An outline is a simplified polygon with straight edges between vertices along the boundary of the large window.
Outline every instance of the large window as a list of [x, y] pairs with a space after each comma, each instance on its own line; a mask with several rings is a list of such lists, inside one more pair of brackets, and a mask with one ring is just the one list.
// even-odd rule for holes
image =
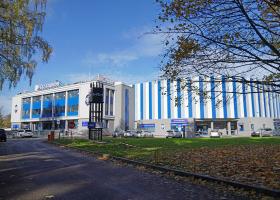
[[55, 96], [55, 116], [64, 116], [65, 114], [65, 97], [66, 93], [64, 92], [60, 92], [62, 93], [56, 93]]
[[37, 97], [33, 97], [32, 110], [32, 118], [39, 118], [41, 113], [41, 96], [35, 96]]
[[23, 99], [22, 100], [22, 119], [29, 119], [30, 117], [30, 104], [31, 98], [25, 98]]
[[106, 89], [105, 96], [105, 115], [109, 115], [109, 89]]
[[79, 98], [79, 90], [73, 90], [68, 92], [68, 102], [67, 115], [70, 116], [77, 116], [78, 114]]
[[111, 90], [110, 93], [110, 115], [111, 115], [115, 114], [113, 113], [114, 99], [114, 90]]
[[43, 115], [41, 116], [46, 117], [52, 117], [52, 107], [53, 95], [51, 94], [47, 94], [49, 95], [44, 95], [43, 98]]

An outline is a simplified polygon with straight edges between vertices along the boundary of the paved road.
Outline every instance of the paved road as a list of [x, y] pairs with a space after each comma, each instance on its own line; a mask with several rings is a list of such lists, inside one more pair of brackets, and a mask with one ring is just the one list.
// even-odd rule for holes
[[205, 187], [188, 183], [177, 182], [176, 180], [162, 177], [138, 170], [133, 167], [118, 166], [109, 161], [103, 161], [97, 160], [91, 156], [87, 156], [75, 151], [56, 147], [46, 143], [39, 139], [20, 139], [16, 140], [10, 140], [6, 143], [0, 143], [0, 199], [20, 199], [24, 200], [43, 199], [65, 199], [69, 200], [90, 199], [154, 199], [158, 200], [169, 199], [235, 199], [239, 197], [230, 195], [226, 198], [217, 192]]

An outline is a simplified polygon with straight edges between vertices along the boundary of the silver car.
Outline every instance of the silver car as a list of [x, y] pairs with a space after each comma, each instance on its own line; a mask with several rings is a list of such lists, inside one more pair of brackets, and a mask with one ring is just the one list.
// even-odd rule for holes
[[168, 130], [166, 134], [166, 138], [182, 138], [182, 135], [180, 131], [176, 130]]
[[214, 129], [210, 131], [210, 137], [213, 138], [220, 138], [222, 134], [223, 133], [218, 130], [220, 129]]
[[137, 131], [133, 130], [127, 130], [126, 132], [125, 130], [124, 137], [137, 137]]
[[270, 128], [263, 128], [265, 129], [261, 129], [261, 136], [264, 137], [269, 137], [273, 135], [273, 130]]

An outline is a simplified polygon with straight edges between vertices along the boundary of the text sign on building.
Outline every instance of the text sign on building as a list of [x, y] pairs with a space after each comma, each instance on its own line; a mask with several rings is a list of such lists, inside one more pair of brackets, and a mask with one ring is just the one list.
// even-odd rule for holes
[[45, 90], [48, 89], [55, 88], [61, 86], [61, 83], [58, 81], [55, 82], [46, 84], [39, 85], [35, 85], [35, 91]]
[[88, 121], [82, 121], [82, 125], [83, 127], [87, 127], [88, 125]]
[[188, 122], [188, 120], [186, 119], [171, 119], [171, 123], [174, 124], [187, 124]]
[[140, 124], [139, 127], [142, 128], [155, 128], [155, 124]]
[[92, 87], [94, 88], [92, 88], [91, 99], [91, 103], [103, 103], [103, 88]]
[[88, 122], [88, 128], [92, 129], [96, 127], [96, 123], [94, 122]]

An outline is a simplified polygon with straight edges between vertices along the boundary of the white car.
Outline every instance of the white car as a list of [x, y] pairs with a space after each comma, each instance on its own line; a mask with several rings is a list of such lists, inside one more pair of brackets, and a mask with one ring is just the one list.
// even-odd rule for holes
[[218, 129], [214, 129], [210, 131], [210, 137], [213, 138], [220, 138], [222, 134]]
[[16, 135], [19, 137], [23, 137], [21, 138], [26, 137], [33, 137], [33, 132], [31, 130], [27, 129], [20, 129], [22, 130], [18, 130], [16, 133]]

